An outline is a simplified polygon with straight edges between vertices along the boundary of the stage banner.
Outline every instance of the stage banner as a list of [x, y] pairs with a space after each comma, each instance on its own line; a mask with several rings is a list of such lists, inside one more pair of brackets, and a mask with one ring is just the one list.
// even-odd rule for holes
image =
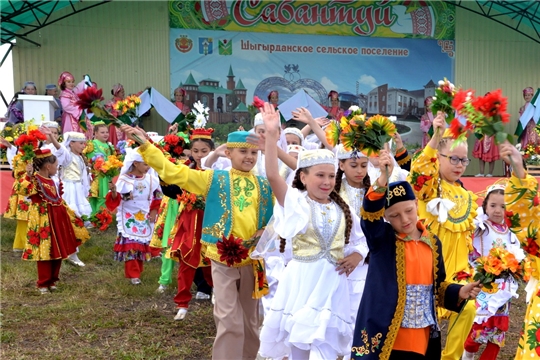
[[423, 113], [424, 100], [426, 96], [433, 95], [437, 81], [444, 78], [453, 79], [454, 40], [377, 38], [369, 37], [302, 35], [180, 29], [170, 29], [171, 99], [175, 88], [182, 87], [186, 92], [184, 103], [190, 107], [198, 99], [208, 106], [211, 112], [234, 115], [218, 115], [211, 115], [211, 121], [226, 122], [233, 120], [244, 121], [255, 94], [266, 101], [271, 90], [279, 91], [279, 104], [303, 89], [320, 104], [328, 106], [328, 91], [333, 90], [338, 91], [342, 109], [354, 104], [361, 106], [370, 114], [377, 113], [405, 117], [410, 115], [419, 116]]
[[388, 0], [374, 1], [341, 0], [321, 1], [299, 0], [187, 0], [169, 2], [169, 16], [170, 28], [209, 30], [222, 30], [240, 32], [258, 32], [292, 34], [310, 34], [373, 37], [412, 38], [420, 38], [444, 40], [453, 40], [455, 32], [455, 7], [451, 4], [441, 1], [392, 1]]

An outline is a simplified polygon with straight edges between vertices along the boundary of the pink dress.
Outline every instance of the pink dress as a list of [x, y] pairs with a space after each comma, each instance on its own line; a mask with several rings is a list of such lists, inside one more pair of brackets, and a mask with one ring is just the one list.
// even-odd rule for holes
[[175, 102], [175, 106], [176, 105], [178, 109], [180, 109], [183, 114], [186, 115], [190, 112], [190, 110], [188, 106], [181, 102]]
[[[79, 100], [78, 93], [81, 93], [84, 89], [84, 80], [75, 86], [74, 90], [66, 89], [61, 91], [60, 98], [63, 110], [62, 117], [62, 132], [64, 133], [72, 131], [79, 132], [84, 132], [79, 125], [79, 121], [82, 111], [75, 103]], [[90, 140], [92, 137], [92, 131], [90, 123], [86, 118], [87, 127], [86, 136]]]
[[[530, 119], [521, 136], [521, 141], [522, 149], [523, 149], [529, 144], [535, 144], [535, 145], [539, 143], [539, 137], [535, 129], [536, 125], [533, 119]], [[527, 102], [520, 108], [519, 112], [520, 116], [522, 115], [525, 109], [529, 103]]]
[[[125, 134], [121, 131], [115, 126], [111, 124], [109, 127], [109, 137], [108, 141], [114, 145], [115, 147], [119, 141], [124, 140], [125, 140]], [[106, 105], [112, 107], [112, 106], [115, 102], [119, 100], [124, 100], [121, 98], [113, 97], [113, 99]]]
[[325, 107], [325, 109], [328, 113], [328, 114], [331, 118], [339, 121], [344, 115], [344, 110], [338, 107]]
[[428, 112], [423, 115], [422, 116], [420, 122], [420, 128], [423, 134], [422, 143], [422, 148], [426, 147], [430, 139], [430, 137], [428, 133], [432, 125], [433, 120], [434, 118], [432, 112]]
[[493, 136], [489, 137], [485, 135], [481, 140], [476, 139], [474, 147], [472, 154], [475, 158], [479, 159], [485, 162], [493, 162], [500, 159], [499, 153], [498, 146], [495, 145]]

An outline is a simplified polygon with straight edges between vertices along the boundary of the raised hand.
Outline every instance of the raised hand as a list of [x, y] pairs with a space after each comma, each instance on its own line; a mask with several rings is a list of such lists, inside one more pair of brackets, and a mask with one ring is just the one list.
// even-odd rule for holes
[[146, 133], [140, 129], [139, 128], [135, 128], [125, 124], [120, 127], [120, 130], [124, 133], [132, 140], [140, 144], [141, 145], [147, 142]]
[[178, 124], [176, 123], [172, 125], [169, 129], [169, 134], [176, 134], [178, 130]]
[[523, 165], [522, 156], [519, 150], [515, 146], [511, 144], [507, 141], [499, 145], [500, 156], [505, 162], [513, 167], [513, 171], [518, 178], [525, 178], [525, 169]]
[[264, 134], [260, 134], [252, 133], [254, 134], [249, 134], [246, 140], [249, 143], [258, 146], [258, 150], [264, 151], [265, 150], [266, 138]]
[[404, 147], [403, 145], [403, 141], [399, 133], [397, 132], [396, 132], [393, 137], [393, 139], [396, 145], [396, 150], [402, 149]]
[[266, 132], [270, 135], [276, 135], [279, 133], [280, 125], [280, 119], [279, 110], [276, 110], [273, 105], [272, 105], [265, 101], [264, 107], [260, 109], [263, 119], [263, 121], [266, 127]]
[[1, 144], [7, 148], [11, 148], [12, 147], [11, 143], [4, 138], [0, 136], [0, 144]]
[[293, 118], [295, 120], [302, 122], [302, 123], [309, 124], [314, 121], [314, 119], [308, 109], [301, 107], [303, 108], [298, 108], [297, 110], [292, 112]]
[[52, 133], [50, 129], [44, 126], [40, 126], [38, 130], [43, 134], [47, 136], [48, 137], [50, 137]]
[[433, 127], [436, 134], [439, 130], [440, 131], [439, 134], [442, 135], [445, 129], [446, 125], [445, 117], [445, 113], [441, 111], [438, 111], [436, 116], [433, 121]]

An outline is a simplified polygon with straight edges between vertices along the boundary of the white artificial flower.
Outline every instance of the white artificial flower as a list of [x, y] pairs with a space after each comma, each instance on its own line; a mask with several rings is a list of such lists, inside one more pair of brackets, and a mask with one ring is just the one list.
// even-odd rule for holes
[[195, 108], [199, 114], [208, 114], [209, 108], [205, 107], [200, 101], [197, 101], [197, 102], [193, 104]]
[[397, 121], [397, 117], [395, 116], [389, 116], [388, 119], [393, 122]]
[[437, 99], [434, 95], [432, 98], [432, 101], [438, 100]]
[[194, 127], [197, 128], [203, 128], [206, 124], [206, 117], [203, 115], [205, 114], [197, 114], [194, 123]]
[[353, 105], [349, 107], [349, 109], [352, 113], [353, 112], [360, 110], [360, 108], [358, 107], [359, 106]]
[[439, 86], [443, 86], [444, 85], [444, 81], [443, 80], [439, 80], [438, 84]]

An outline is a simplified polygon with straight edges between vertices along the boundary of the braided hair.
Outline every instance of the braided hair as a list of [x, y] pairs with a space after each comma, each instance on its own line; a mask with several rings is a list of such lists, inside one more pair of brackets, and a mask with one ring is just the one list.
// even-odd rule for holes
[[[345, 244], [349, 244], [350, 235], [352, 228], [352, 215], [348, 204], [344, 201], [336, 190], [334, 190], [329, 195], [330, 199], [336, 203], [342, 210], [345, 217], [346, 226], [345, 233]], [[301, 182], [300, 177], [301, 172], [307, 172], [307, 168], [301, 168], [303, 169], [298, 169], [296, 173], [292, 183], [292, 187], [301, 190], [306, 190], [305, 185]], [[286, 239], [280, 237], [280, 252], [283, 253], [285, 249]]]
[[[339, 193], [341, 189], [343, 174], [344, 176], [344, 172], [339, 166], [338, 169], [336, 173], [336, 179], [335, 183], [334, 190]], [[371, 181], [368, 173], [366, 170], [366, 174], [364, 178], [363, 177], [362, 185], [366, 190], [370, 188], [371, 184]], [[340, 163], [343, 163], [347, 160], [340, 160]]]
[[55, 155], [52, 155], [42, 158], [35, 157], [33, 160], [33, 167], [36, 172], [43, 168], [44, 165], [47, 164], [54, 164], [54, 163], [57, 159]]

